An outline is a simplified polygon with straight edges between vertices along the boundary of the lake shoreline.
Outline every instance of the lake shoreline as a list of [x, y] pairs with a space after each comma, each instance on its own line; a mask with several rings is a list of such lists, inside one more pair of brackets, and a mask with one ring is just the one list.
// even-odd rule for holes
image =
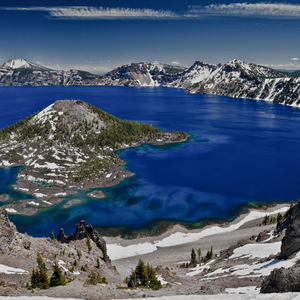
[[95, 226], [95, 229], [101, 234], [99, 235], [115, 238], [119, 238], [126, 240], [137, 240], [141, 238], [149, 238], [147, 237], [159, 238], [169, 232], [173, 232], [174, 229], [179, 227], [188, 232], [202, 230], [208, 227], [216, 225], [223, 227], [229, 226], [236, 223], [251, 211], [256, 210], [260, 211], [262, 210], [268, 212], [283, 206], [289, 205], [289, 203], [284, 201], [272, 201], [268, 202], [246, 202], [236, 209], [236, 211], [233, 216], [228, 219], [210, 218], [206, 218], [193, 223], [174, 220], [155, 220], [147, 224], [140, 229], [136, 229], [131, 227], [119, 226]]
[[[127, 259], [131, 257], [136, 258], [145, 255], [155, 256], [155, 252], [159, 251], [160, 255], [165, 252], [166, 257], [170, 255], [169, 251], [173, 248], [176, 253], [178, 249], [189, 247], [192, 244], [199, 244], [202, 240], [209, 239], [213, 240], [215, 247], [218, 243], [222, 243], [223, 247], [229, 247], [235, 243], [237, 239], [237, 232], [243, 231], [246, 238], [270, 228], [276, 228], [276, 223], [261, 225], [265, 215], [276, 217], [279, 211], [283, 216], [290, 206], [288, 203], [282, 203], [259, 209], [250, 209], [246, 212], [244, 212], [230, 222], [216, 223], [211, 222], [211, 224], [192, 230], [177, 224], [163, 233], [157, 236], [140, 236], [134, 239], [124, 239], [119, 236], [116, 237], [104, 236], [110, 253], [112, 260]], [[213, 247], [217, 251], [226, 249], [227, 248], [220, 249]], [[159, 259], [165, 259], [163, 257]]]

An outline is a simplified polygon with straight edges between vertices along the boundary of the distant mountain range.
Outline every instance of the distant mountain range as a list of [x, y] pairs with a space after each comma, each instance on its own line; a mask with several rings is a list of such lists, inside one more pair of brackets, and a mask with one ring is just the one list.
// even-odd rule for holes
[[78, 70], [58, 71], [48, 69], [48, 68], [31, 63], [23, 59], [13, 59], [1, 65], [0, 66], [0, 85], [5, 86], [15, 86], [70, 85], [102, 85], [125, 86], [161, 86], [181, 88], [187, 89], [188, 93], [216, 94], [231, 97], [247, 98], [259, 100], [265, 100], [288, 105], [296, 106], [300, 105], [300, 79], [298, 76], [300, 71], [297, 71], [292, 74], [245, 62], [235, 59], [225, 64], [211, 64], [197, 61], [189, 68], [174, 66], [158, 63], [143, 62], [137, 63], [133, 63], [121, 66], [109, 72], [103, 76], [94, 75], [87, 72]]
[[15, 70], [15, 69], [19, 70], [26, 69], [34, 71], [52, 71], [52, 69], [42, 66], [35, 64], [24, 59], [12, 59], [8, 61], [1, 65], [0, 66], [2, 68], [9, 69], [7, 70], [11, 69]]

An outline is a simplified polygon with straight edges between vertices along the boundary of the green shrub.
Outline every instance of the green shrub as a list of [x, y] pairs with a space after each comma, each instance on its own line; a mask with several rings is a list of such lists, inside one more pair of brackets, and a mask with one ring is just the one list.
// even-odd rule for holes
[[90, 275], [89, 273], [88, 278], [85, 283], [88, 284], [96, 285], [97, 283], [106, 284], [107, 284], [107, 282], [105, 277], [101, 277], [99, 273], [94, 271], [95, 270], [91, 270]]

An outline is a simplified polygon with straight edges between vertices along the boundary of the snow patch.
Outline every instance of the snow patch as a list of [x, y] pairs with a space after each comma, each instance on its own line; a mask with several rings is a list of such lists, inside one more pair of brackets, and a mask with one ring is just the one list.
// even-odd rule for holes
[[28, 204], [37, 206], [41, 205], [40, 204], [33, 201], [29, 202], [26, 203]]
[[5, 208], [5, 210], [9, 213], [16, 213], [18, 212], [14, 209], [10, 208]]
[[234, 249], [233, 253], [234, 254], [229, 257], [231, 258], [235, 258], [243, 256], [244, 257], [249, 257], [250, 259], [257, 258], [264, 258], [269, 256], [270, 255], [276, 255], [280, 250], [281, 246], [281, 242], [274, 242], [276, 243], [256, 244], [258, 243], [252, 244], [248, 244], [238, 248]]
[[47, 196], [47, 195], [40, 193], [34, 193], [33, 195], [38, 198], [48, 197]]
[[29, 274], [29, 272], [25, 270], [17, 268], [13, 268], [5, 265], [0, 264], [0, 273], [11, 274]]

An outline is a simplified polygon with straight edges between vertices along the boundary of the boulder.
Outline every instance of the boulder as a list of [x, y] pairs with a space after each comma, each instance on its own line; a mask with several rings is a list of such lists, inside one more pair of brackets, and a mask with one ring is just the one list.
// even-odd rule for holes
[[270, 238], [270, 234], [268, 233], [271, 233], [267, 230], [263, 230], [265, 231], [260, 232], [258, 236], [257, 237], [256, 242], [261, 242], [269, 238]]
[[295, 292], [300, 292], [300, 268], [296, 266], [288, 269], [282, 268], [273, 270], [270, 275], [265, 278], [262, 283], [260, 292], [263, 293], [272, 293]]

